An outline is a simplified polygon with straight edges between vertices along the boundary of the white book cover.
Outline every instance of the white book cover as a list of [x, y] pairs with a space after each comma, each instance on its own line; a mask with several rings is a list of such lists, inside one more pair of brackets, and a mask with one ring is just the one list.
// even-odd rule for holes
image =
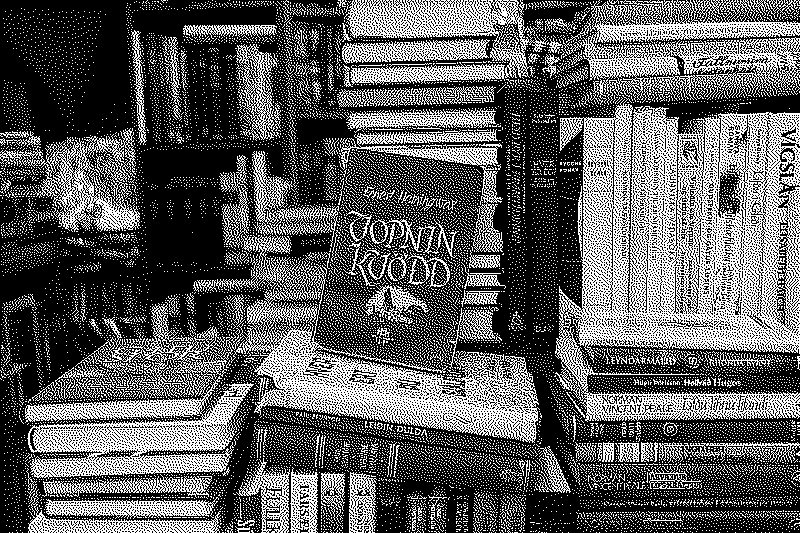
[[786, 325], [796, 332], [800, 333], [800, 192], [796, 189], [792, 191], [788, 207], [787, 268], [786, 293]]
[[664, 215], [662, 210], [664, 190], [662, 186], [664, 179], [666, 108], [659, 107], [653, 109], [652, 120], [652, 146], [650, 151], [651, 155], [645, 162], [646, 168], [648, 200], [647, 263], [647, 312], [661, 312], [662, 246], [663, 235], [661, 226]]
[[318, 496], [319, 486], [316, 472], [292, 471], [290, 482], [290, 533], [318, 533]]
[[205, 499], [171, 499], [166, 497], [158, 499], [136, 499], [132, 498], [118, 499], [98, 499], [84, 498], [76, 500], [45, 499], [43, 512], [49, 517], [121, 518], [140, 519], [194, 519], [211, 517], [217, 507], [218, 501]]
[[613, 251], [612, 312], [628, 312], [630, 284], [629, 275], [630, 270], [629, 249], [629, 243], [631, 231], [631, 206], [630, 181], [631, 175], [632, 133], [633, 107], [629, 105], [616, 106], [614, 120], [613, 190], [613, 228], [612, 245]]
[[311, 332], [295, 330], [289, 332], [261, 366], [258, 373], [273, 389], [264, 391], [260, 404], [345, 416], [488, 436], [499, 436], [524, 442], [537, 442], [537, 431], [540, 416], [535, 391], [528, 379], [523, 360], [510, 357], [471, 353], [458, 353], [462, 358], [460, 371], [441, 374], [359, 359], [322, 350], [313, 340]]
[[503, 80], [508, 76], [508, 68], [505, 62], [484, 61], [476, 62], [465, 62], [459, 61], [450, 63], [390, 64], [368, 65], [344, 65], [345, 74], [344, 87], [392, 85], [430, 84], [457, 83], [474, 83]]
[[261, 491], [262, 531], [274, 533], [290, 533], [290, 482], [291, 468], [277, 465], [269, 465], [264, 470], [261, 480]]
[[146, 495], [152, 497], [162, 494], [203, 494], [211, 492], [218, 485], [223, 482], [224, 477], [208, 475], [150, 475], [148, 476], [122, 476], [48, 479], [42, 480], [42, 489], [45, 497], [75, 499], [85, 495], [93, 494], [105, 497], [114, 497], [122, 494], [130, 496], [135, 494]]
[[358, 132], [354, 135], [356, 146], [391, 145], [448, 144], [487, 143], [494, 143], [498, 142], [497, 134], [498, 128], [485, 128], [479, 129], [433, 130], [408, 130], [366, 131]]
[[583, 174], [581, 190], [582, 232], [581, 250], [582, 260], [582, 306], [589, 308], [596, 308], [610, 311], [612, 306], [612, 279], [613, 175], [614, 137], [614, 118], [584, 118]]
[[648, 192], [645, 166], [645, 162], [650, 151], [652, 137], [650, 124], [653, 109], [646, 106], [634, 107], [632, 125], [632, 146], [630, 186], [631, 201], [630, 270], [630, 282], [629, 309], [634, 312], [647, 310], [647, 286], [648, 270], [647, 266], [648, 220]]
[[349, 130], [357, 132], [361, 130], [386, 130], [436, 128], [448, 129], [461, 128], [485, 128], [498, 127], [495, 118], [495, 108], [490, 107], [474, 108], [415, 109], [355, 111], [349, 114], [346, 120], [346, 124]]
[[739, 297], [739, 276], [742, 235], [742, 211], [745, 200], [743, 195], [746, 183], [747, 150], [748, 140], [746, 115], [736, 114], [724, 114], [720, 116], [719, 203], [715, 224], [714, 286], [712, 312], [717, 313], [734, 313], [738, 311]]
[[178, 451], [187, 452], [224, 450], [238, 434], [243, 426], [247, 412], [252, 406], [247, 397], [252, 384], [231, 384], [223, 393], [204, 418], [197, 420], [174, 420], [164, 421], [41, 425], [32, 427], [28, 437], [30, 450], [35, 453], [79, 453], [84, 452], [97, 453], [143, 451]]
[[760, 292], [763, 260], [764, 205], [763, 201], [764, 195], [766, 171], [766, 158], [768, 143], [769, 113], [757, 113], [748, 115], [747, 162], [746, 182], [742, 214], [743, 221], [740, 278], [740, 300], [739, 313], [747, 315], [761, 313], [761, 296]]
[[676, 282], [677, 260], [678, 218], [677, 148], [678, 136], [678, 117], [667, 117], [664, 130], [664, 143], [662, 189], [660, 198], [662, 202], [661, 219], [661, 306], [662, 312], [676, 312]]
[[341, 51], [342, 62], [346, 65], [353, 64], [386, 63], [415, 63], [437, 61], [464, 61], [484, 59], [488, 59], [492, 38], [462, 38], [460, 39], [427, 39], [367, 42], [347, 41], [343, 43]]
[[212, 519], [154, 520], [149, 519], [141, 520], [95, 518], [73, 519], [46, 517], [42, 514], [37, 515], [28, 527], [28, 533], [150, 533], [154, 532], [163, 533], [219, 533], [223, 527], [223, 513], [217, 513]]
[[700, 215], [701, 214], [700, 191], [703, 169], [703, 135], [688, 133], [680, 133], [678, 141], [678, 248], [676, 284], [676, 310], [680, 313], [692, 313], [697, 311], [697, 305], [700, 250], [699, 245]]

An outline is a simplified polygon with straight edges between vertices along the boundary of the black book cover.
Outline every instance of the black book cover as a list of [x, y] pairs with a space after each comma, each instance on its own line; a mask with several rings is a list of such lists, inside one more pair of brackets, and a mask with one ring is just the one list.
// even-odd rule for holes
[[569, 140], [559, 153], [557, 174], [559, 211], [558, 221], [559, 265], [559, 285], [562, 292], [580, 307], [582, 305], [581, 296], [582, 265], [578, 234], [578, 205], [581, 188], [583, 152], [583, 133], [582, 128], [576, 136]]
[[315, 332], [315, 340], [325, 348], [368, 358], [391, 361], [414, 367], [442, 371], [448, 368], [453, 358], [469, 261], [474, 238], [483, 177], [482, 167], [368, 150], [351, 150], [349, 157], [334, 230], [329, 261]]

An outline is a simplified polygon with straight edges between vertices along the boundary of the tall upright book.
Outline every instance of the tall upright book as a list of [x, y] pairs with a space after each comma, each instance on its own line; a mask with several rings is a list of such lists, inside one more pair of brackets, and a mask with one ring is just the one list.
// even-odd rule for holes
[[336, 220], [328, 266], [315, 331], [315, 341], [329, 349], [365, 357], [390, 361], [414, 367], [444, 371], [451, 364], [455, 350], [462, 299], [477, 221], [483, 178], [482, 168], [477, 166], [368, 150], [355, 149], [350, 152]]

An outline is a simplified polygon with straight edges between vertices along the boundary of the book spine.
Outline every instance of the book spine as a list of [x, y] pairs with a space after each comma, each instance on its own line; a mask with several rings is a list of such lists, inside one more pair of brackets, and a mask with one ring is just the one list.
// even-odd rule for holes
[[665, 127], [664, 168], [662, 195], [664, 203], [662, 214], [662, 250], [661, 303], [662, 311], [670, 313], [677, 312], [677, 305], [678, 295], [676, 286], [678, 234], [678, 182], [677, 173], [678, 117], [667, 117]]
[[646, 293], [647, 309], [649, 313], [662, 311], [661, 298], [662, 263], [662, 240], [664, 236], [662, 232], [661, 222], [665, 215], [663, 208], [665, 191], [662, 186], [664, 179], [666, 108], [659, 107], [653, 109], [651, 122], [652, 134], [648, 139], [650, 145], [648, 157], [645, 162], [646, 168], [648, 201], [647, 262], [648, 275]]
[[[246, 492], [240, 491], [235, 497], [235, 506], [236, 512], [235, 523], [237, 532], [246, 533], [262, 533], [263, 530], [270, 531], [262, 526], [263, 521], [262, 517], [264, 512], [264, 498], [261, 489], [262, 478], [259, 471], [258, 479], [256, 480], [259, 490]], [[254, 481], [246, 478], [241, 485]]]
[[427, 40], [371, 42], [347, 42], [342, 45], [341, 54], [341, 61], [345, 64], [369, 64], [418, 63], [436, 61], [461, 61], [480, 60], [489, 58], [490, 39], [443, 39], [441, 40]]
[[796, 468], [792, 465], [708, 464], [574, 463], [571, 467], [575, 473], [578, 492], [587, 495], [601, 495], [619, 497], [657, 498], [669, 494], [684, 497], [743, 497], [755, 494], [760, 496], [791, 497], [800, 495], [800, 489], [794, 480]]
[[579, 511], [574, 526], [579, 531], [601, 531], [611, 533], [646, 533], [662, 531], [664, 527], [656, 524], [668, 524], [677, 531], [790, 531], [800, 519], [800, 511], [789, 511], [771, 510], [755, 511], [744, 508], [731, 510], [697, 511], [690, 510], [680, 511], [633, 511], [595, 512]]
[[526, 524], [526, 500], [523, 495], [515, 494], [501, 494], [499, 498], [498, 529], [500, 531], [510, 533], [524, 533]]
[[[530, 460], [459, 450], [440, 448], [413, 443], [399, 442], [362, 435], [353, 435], [319, 431], [308, 428], [273, 424], [271, 428], [259, 427], [257, 439], [257, 457], [262, 461], [301, 468], [366, 474], [393, 479], [405, 479], [450, 486], [471, 486], [478, 489], [524, 493], [530, 485]], [[290, 456], [285, 453], [287, 445], [296, 451]]]
[[583, 182], [581, 190], [582, 216], [581, 246], [583, 263], [582, 300], [583, 309], [611, 311], [614, 288], [612, 286], [613, 228], [613, 190], [614, 118], [585, 118], [584, 123], [584, 147]]
[[630, 281], [629, 310], [633, 312], [643, 312], [647, 310], [647, 283], [648, 275], [647, 252], [647, 238], [648, 205], [646, 163], [647, 157], [650, 151], [650, 127], [652, 108], [644, 106], [634, 108], [632, 127], [632, 161], [630, 178], [631, 206], [630, 267]]
[[317, 473], [307, 470], [296, 469], [292, 471], [290, 483], [290, 506], [291, 510], [290, 521], [290, 533], [316, 533], [318, 529], [318, 484]]
[[786, 325], [795, 332], [800, 333], [800, 191], [794, 190], [791, 194], [788, 207], [787, 268], [786, 291]]
[[719, 206], [718, 192], [719, 188], [719, 157], [720, 133], [718, 117], [711, 117], [704, 120], [704, 162], [701, 206], [702, 212], [700, 223], [700, 290], [698, 296], [698, 313], [711, 313], [713, 309], [713, 291], [715, 280], [714, 264], [716, 243], [715, 223]]
[[500, 503], [498, 494], [483, 492], [475, 492], [473, 499], [473, 518], [472, 529], [473, 533], [498, 533], [498, 517]]
[[598, 374], [594, 373], [587, 376], [587, 387], [590, 394], [625, 393], [635, 393], [644, 392], [648, 394], [663, 394], [692, 393], [696, 392], [728, 394], [741, 393], [793, 393], [800, 392], [800, 387], [795, 376], [771, 375], [708, 376], [704, 374], [637, 374], [633, 375], [619, 374]]
[[641, 24], [617, 26], [613, 25], [599, 25], [594, 28], [593, 43], [598, 44], [616, 44], [638, 42], [656, 42], [689, 40], [696, 41], [722, 39], [739, 39], [777, 37], [795, 37], [800, 36], [800, 24], [790, 24], [779, 22], [766, 23], [762, 22], [726, 22], [722, 23], [704, 22], [690, 24]]
[[609, 25], [623, 25], [638, 24], [646, 20], [660, 21], [665, 24], [688, 24], [704, 21], [708, 22], [791, 21], [800, 18], [796, 5], [789, 0], [778, 0], [771, 5], [751, 4], [739, 6], [721, 3], [712, 3], [708, 2], [677, 4], [649, 3], [645, 4], [638, 3], [634, 4], [605, 3], [592, 6], [590, 20], [596, 24]]
[[777, 211], [778, 215], [778, 247], [776, 275], [776, 305], [778, 318], [784, 325], [788, 322], [787, 304], [795, 295], [787, 296], [787, 283], [795, 273], [788, 275], [789, 243], [789, 235], [793, 230], [790, 226], [790, 203], [798, 201], [797, 197], [800, 193], [796, 190], [800, 182], [796, 177], [797, 141], [797, 114], [792, 114], [794, 121], [794, 128], [781, 133], [781, 149], [778, 166], [780, 191], [778, 195]]
[[463, 129], [490, 128], [495, 126], [495, 109], [491, 107], [482, 107], [480, 108], [461, 108], [394, 110], [385, 111], [379, 110], [354, 111], [347, 116], [346, 123], [348, 129], [355, 132], [363, 130], [406, 129], [429, 129], [433, 128], [450, 129], [465, 128]]
[[537, 443], [527, 443], [494, 437], [484, 437], [469, 433], [461, 433], [405, 424], [380, 421], [349, 416], [324, 414], [316, 411], [299, 410], [261, 404], [259, 408], [259, 417], [260, 421], [302, 425], [322, 430], [350, 433], [360, 433], [377, 437], [420, 443], [440, 447], [516, 456], [526, 458], [537, 458], [542, 450]]
[[[642, 442], [640, 443], [580, 443], [575, 446], [577, 462], [647, 463], [667, 463], [682, 464], [705, 463], [740, 464], [795, 464], [800, 456], [800, 444], [789, 444], [691, 443], [664, 443]], [[609, 457], [604, 457], [604, 450], [609, 444], [613, 450]], [[633, 453], [624, 453], [628, 447]]]
[[435, 487], [432, 493], [427, 496], [428, 527], [426, 531], [429, 533], [449, 533], [448, 526], [448, 510], [450, 498], [446, 491], [443, 487]]
[[406, 522], [407, 510], [405, 505], [406, 501], [403, 483], [396, 480], [378, 479], [376, 490], [376, 531], [383, 533], [405, 533], [406, 529]]
[[355, 473], [348, 474], [347, 492], [348, 500], [347, 504], [348, 512], [348, 533], [376, 533], [376, 492], [377, 480], [375, 476]]
[[[560, 214], [558, 218], [558, 284], [561, 291], [580, 306], [581, 302], [582, 265], [580, 247], [579, 200], [580, 196], [582, 169], [583, 131], [581, 118], [573, 118], [560, 120], [560, 136], [557, 179], [558, 183], [558, 206]], [[569, 125], [575, 125], [574, 130], [570, 129]]]
[[699, 272], [699, 194], [703, 163], [703, 135], [687, 134], [679, 134], [678, 144], [678, 250], [676, 284], [677, 313], [697, 313], [698, 280]]
[[419, 491], [415, 491], [408, 494], [406, 498], [406, 527], [405, 531], [408, 533], [426, 533], [427, 529], [428, 509], [426, 495]]
[[[667, 499], [644, 499], [633, 497], [609, 498], [601, 496], [592, 496], [581, 499], [579, 506], [581, 511], [630, 511], [634, 510], [649, 511], [706, 511], [800, 511], [800, 498], [786, 497], [675, 497]], [[746, 529], [733, 529], [737, 531]]]
[[277, 466], [266, 467], [262, 480], [261, 491], [261, 508], [262, 512], [261, 523], [263, 533], [289, 533], [291, 520], [290, 489], [290, 478], [291, 474], [288, 468]]
[[165, 100], [166, 107], [165, 114], [165, 140], [169, 142], [180, 143], [184, 141], [183, 132], [185, 118], [183, 114], [184, 106], [182, 99], [182, 85], [179, 46], [177, 37], [166, 36], [163, 42], [164, 49], [165, 85], [166, 83]]
[[350, 88], [364, 86], [387, 85], [440, 84], [473, 83], [503, 80], [506, 75], [507, 64], [499, 62], [477, 62], [473, 63], [463, 62], [453, 63], [407, 64], [357, 65], [349, 65], [345, 67], [348, 72], [345, 87]]
[[323, 472], [319, 472], [319, 533], [345, 533], [346, 502], [346, 477], [344, 473]]
[[796, 393], [695, 393], [689, 394], [673, 393], [642, 393], [640, 394], [587, 394], [585, 405], [587, 419], [594, 421], [612, 421], [649, 419], [656, 420], [709, 420], [722, 418], [732, 420], [768, 418], [779, 412], [784, 416], [790, 418], [800, 418], [800, 394]]
[[633, 107], [629, 105], [622, 105], [615, 108], [614, 125], [613, 188], [613, 210], [612, 237], [613, 259], [612, 300], [611, 311], [615, 313], [628, 311], [629, 303], [630, 281], [629, 277], [630, 267], [629, 245], [631, 217], [630, 178], [631, 174], [632, 124]]
[[715, 313], [738, 313], [739, 295], [739, 274], [742, 237], [742, 192], [745, 187], [745, 182], [747, 143], [747, 119], [745, 115], [724, 114], [720, 116], [719, 185], [719, 208], [715, 218], [715, 230], [716, 238], [714, 262], [714, 282], [712, 310]]
[[472, 533], [473, 514], [472, 497], [472, 491], [465, 489], [461, 489], [451, 488], [449, 494], [448, 522], [450, 526], [447, 533]]

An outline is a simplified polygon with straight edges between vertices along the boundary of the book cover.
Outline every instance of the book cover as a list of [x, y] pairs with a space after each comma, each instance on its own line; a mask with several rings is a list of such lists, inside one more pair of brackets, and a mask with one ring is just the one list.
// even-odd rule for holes
[[29, 424], [102, 420], [124, 420], [145, 419], [154, 420], [199, 418], [215, 399], [224, 379], [233, 367], [241, 339], [227, 338], [202, 339], [192, 338], [168, 339], [116, 339], [105, 344], [50, 384], [28, 401], [24, 411], [24, 421]]
[[360, 356], [442, 371], [448, 367], [453, 357], [470, 254], [475, 233], [483, 178], [482, 167], [442, 161], [357, 149], [350, 152], [333, 235], [331, 250], [315, 331], [315, 341], [327, 348]]

